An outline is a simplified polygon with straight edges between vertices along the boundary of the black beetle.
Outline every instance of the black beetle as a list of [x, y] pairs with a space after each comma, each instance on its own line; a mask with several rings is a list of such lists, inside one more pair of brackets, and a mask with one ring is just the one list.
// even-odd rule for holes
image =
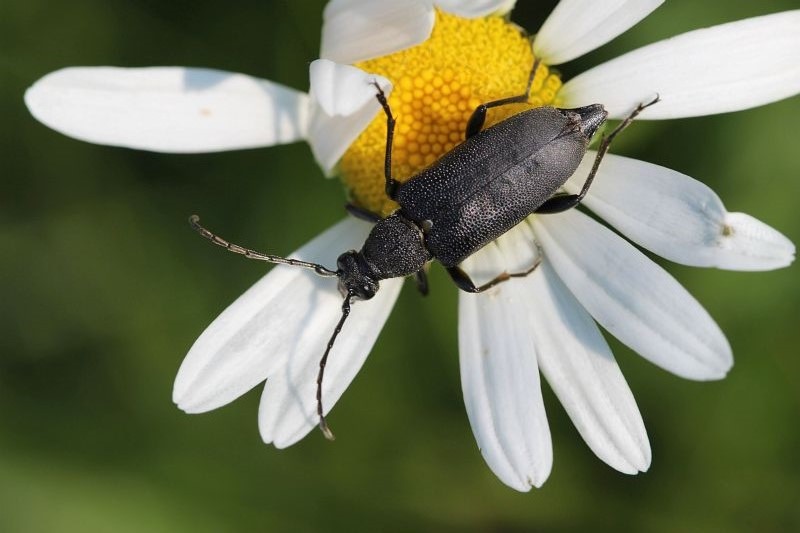
[[321, 390], [326, 361], [337, 336], [349, 314], [351, 301], [371, 299], [379, 289], [379, 280], [414, 275], [421, 293], [428, 292], [424, 267], [432, 260], [440, 261], [460, 289], [474, 293], [484, 291], [512, 277], [526, 276], [536, 268], [536, 263], [525, 272], [505, 273], [478, 287], [458, 265], [470, 255], [505, 233], [533, 213], [557, 213], [577, 206], [589, 189], [601, 161], [614, 137], [629, 125], [642, 110], [658, 101], [638, 105], [631, 114], [601, 141], [593, 167], [579, 194], [556, 194], [577, 169], [595, 132], [606, 121], [607, 113], [601, 103], [573, 109], [564, 109], [547, 106], [524, 111], [482, 131], [488, 108], [527, 101], [538, 65], [538, 59], [531, 70], [525, 92], [517, 96], [489, 102], [476, 108], [467, 124], [466, 140], [406, 182], [395, 181], [391, 173], [392, 146], [395, 121], [384, 93], [376, 83], [377, 98], [387, 118], [385, 165], [386, 193], [400, 208], [385, 218], [350, 204], [347, 208], [351, 214], [375, 223], [361, 250], [346, 251], [339, 256], [335, 271], [318, 264], [265, 254], [230, 243], [202, 227], [196, 214], [190, 218], [190, 223], [202, 235], [218, 245], [252, 259], [313, 269], [319, 275], [337, 277], [339, 290], [343, 296], [342, 315], [321, 358], [317, 382], [317, 410], [320, 428], [327, 438], [334, 439], [324, 417]]

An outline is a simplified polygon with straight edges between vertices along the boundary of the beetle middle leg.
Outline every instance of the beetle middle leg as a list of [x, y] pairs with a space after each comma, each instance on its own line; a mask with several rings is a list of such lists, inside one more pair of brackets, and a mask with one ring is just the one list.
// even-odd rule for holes
[[386, 182], [385, 188], [387, 196], [394, 201], [396, 196], [396, 192], [400, 182], [394, 179], [392, 175], [391, 162], [395, 119], [392, 113], [384, 92], [376, 81], [373, 84], [377, 90], [376, 98], [382, 107], [387, 119], [387, 132], [385, 156], [384, 171]]
[[488, 109], [505, 105], [519, 103], [527, 103], [538, 67], [541, 62], [541, 58], [536, 58], [529, 75], [526, 88], [524, 93], [519, 95], [488, 102], [480, 105], [474, 110], [467, 124], [466, 131], [466, 138], [469, 138], [480, 132], [485, 122], [486, 115]]
[[608, 151], [611, 143], [616, 136], [628, 127], [639, 114], [645, 109], [657, 103], [661, 98], [657, 95], [653, 100], [648, 103], [640, 103], [609, 135], [604, 135], [598, 148], [594, 163], [588, 176], [581, 190], [578, 194], [563, 194], [555, 196], [545, 201], [535, 212], [539, 214], [550, 214], [559, 213], [575, 207], [579, 204], [586, 195], [594, 179], [600, 164], [603, 158]]
[[429, 292], [429, 286], [427, 274], [425, 270], [421, 269], [414, 274], [416, 285], [418, 290], [422, 296], [427, 296]]
[[527, 271], [512, 273], [504, 272], [486, 283], [479, 286], [476, 286], [470, 277], [460, 266], [449, 267], [446, 270], [460, 290], [470, 293], [480, 293], [490, 289], [501, 283], [509, 280], [512, 278], [519, 278], [527, 276], [535, 270], [541, 264], [541, 257], [539, 257], [533, 265]]

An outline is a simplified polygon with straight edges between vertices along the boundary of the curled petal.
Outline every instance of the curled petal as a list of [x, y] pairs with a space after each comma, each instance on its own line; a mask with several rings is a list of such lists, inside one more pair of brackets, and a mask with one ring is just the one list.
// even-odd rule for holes
[[160, 152], [188, 153], [220, 151], [268, 146], [292, 142], [305, 138], [308, 119], [308, 102], [305, 94], [272, 82], [240, 74], [214, 70], [171, 67], [137, 68], [95, 67], [72, 67], [51, 73], [36, 82], [25, 94], [25, 101], [32, 115], [46, 125], [66, 135], [89, 142]]
[[733, 363], [730, 346], [718, 326], [697, 301], [669, 274], [620, 237], [582, 213], [573, 210], [556, 215], [535, 217], [534, 231], [556, 273], [595, 320], [622, 342], [650, 361], [675, 374], [688, 379], [701, 380], [722, 379]]
[[366, 73], [358, 68], [319, 58], [310, 64], [310, 84], [313, 101], [320, 106], [325, 113], [332, 117], [344, 117], [355, 114], [367, 104], [376, 102], [376, 90], [372, 82], [378, 83], [382, 87], [390, 87], [390, 82], [384, 77]]
[[418, 0], [331, 0], [324, 10], [320, 57], [342, 63], [352, 63], [386, 55], [423, 43], [430, 36], [436, 15], [430, 1]]
[[792, 96], [800, 91], [800, 9], [743, 20], [693, 31], [646, 46], [584, 72], [564, 85], [560, 94], [570, 107], [602, 102], [612, 118], [623, 118], [638, 104], [652, 99], [657, 92], [662, 100], [645, 110], [641, 116], [650, 119], [664, 119], [708, 115], [751, 108]]
[[[606, 155], [583, 203], [633, 241], [656, 254], [679, 263], [693, 266], [752, 271], [780, 268], [789, 265], [794, 259], [795, 247], [788, 239], [767, 225], [745, 214], [727, 212], [720, 199], [709, 187], [690, 177], [660, 166], [615, 155]], [[566, 187], [569, 192], [577, 192], [588, 174], [595, 158], [595, 152], [589, 152]]]
[[540, 369], [581, 435], [596, 455], [618, 471], [633, 474], [649, 469], [651, 452], [644, 424], [633, 396], [605, 340], [590, 316], [569, 292], [547, 262], [543, 262], [539, 272], [532, 273], [530, 281], [521, 285], [531, 318], [531, 334], [535, 340]]
[[[338, 318], [342, 300], [336, 288], [336, 280], [321, 277], [304, 268], [279, 265], [244, 293], [210, 324], [195, 342], [181, 365], [174, 384], [173, 401], [183, 410], [190, 413], [205, 412], [229, 403], [281, 369], [289, 359], [321, 353], [309, 338], [321, 331], [327, 333]], [[359, 246], [369, 231], [369, 224], [347, 218], [326, 231], [295, 252], [290, 257], [332, 265], [341, 251]]]
[[[502, 482], [519, 491], [528, 491], [533, 486], [541, 486], [549, 475], [552, 464], [552, 446], [540, 388], [535, 347], [529, 331], [525, 300], [517, 288], [523, 280], [512, 280], [481, 294], [459, 293], [459, 349], [462, 387], [468, 417], [481, 453], [489, 466]], [[481, 254], [478, 261], [485, 270], [501, 272], [509, 267], [496, 247], [489, 247], [489, 251]]]
[[377, 75], [368, 73], [355, 67], [340, 64], [327, 60], [318, 60], [313, 62], [310, 68], [312, 110], [308, 136], [312, 151], [319, 164], [328, 175], [346, 150], [381, 109], [376, 97], [377, 91], [373, 83], [378, 84], [387, 96], [391, 93], [392, 85], [387, 79]]
[[[291, 352], [284, 365], [268, 379], [263, 392], [259, 409], [259, 428], [264, 443], [272, 443], [278, 448], [286, 448], [301, 439], [317, 426], [319, 419], [317, 415], [316, 384], [320, 360], [340, 315], [341, 296], [335, 313], [329, 313], [323, 327], [304, 332], [304, 349]], [[380, 291], [370, 300], [353, 302], [350, 314], [330, 353], [323, 381], [322, 394], [324, 413], [329, 413], [361, 368], [373, 346], [396, 300], [402, 286], [402, 277], [380, 281]]]
[[633, 26], [662, 4], [664, 0], [561, 0], [549, 16], [537, 34], [534, 43], [534, 54], [548, 64], [553, 65], [564, 63], [581, 56], [612, 40]]

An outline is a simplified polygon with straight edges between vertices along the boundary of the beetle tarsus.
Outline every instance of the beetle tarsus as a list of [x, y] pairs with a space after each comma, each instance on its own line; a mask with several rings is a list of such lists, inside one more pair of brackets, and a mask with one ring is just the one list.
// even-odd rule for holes
[[513, 278], [518, 278], [525, 277], [532, 273], [541, 263], [541, 255], [539, 255], [533, 265], [527, 270], [522, 272], [512, 273], [504, 272], [488, 282], [477, 287], [470, 277], [463, 269], [458, 266], [446, 268], [453, 280], [460, 289], [466, 292], [473, 293], [479, 293], [484, 292], [500, 284]]
[[336, 440], [335, 436], [327, 424], [325, 417], [324, 416], [320, 418], [319, 424], [319, 428], [326, 439], [330, 441], [334, 441]]

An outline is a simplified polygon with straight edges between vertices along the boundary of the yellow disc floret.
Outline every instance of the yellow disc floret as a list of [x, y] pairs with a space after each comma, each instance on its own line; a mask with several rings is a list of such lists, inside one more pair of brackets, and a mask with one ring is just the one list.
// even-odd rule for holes
[[[515, 26], [499, 15], [469, 20], [437, 11], [435, 24], [430, 38], [418, 46], [386, 56], [358, 63], [358, 68], [389, 78], [394, 86], [388, 100], [396, 120], [392, 170], [394, 178], [402, 182], [419, 172], [464, 140], [466, 124], [478, 104], [523, 94], [534, 60], [529, 39]], [[385, 216], [398, 206], [386, 197], [383, 171], [386, 136], [386, 118], [380, 112], [341, 158], [338, 170], [353, 202], [362, 207]], [[489, 110], [485, 128], [525, 109], [556, 103], [556, 94], [561, 85], [558, 75], [551, 73], [546, 65], [539, 64], [528, 103], [502, 106]]]

